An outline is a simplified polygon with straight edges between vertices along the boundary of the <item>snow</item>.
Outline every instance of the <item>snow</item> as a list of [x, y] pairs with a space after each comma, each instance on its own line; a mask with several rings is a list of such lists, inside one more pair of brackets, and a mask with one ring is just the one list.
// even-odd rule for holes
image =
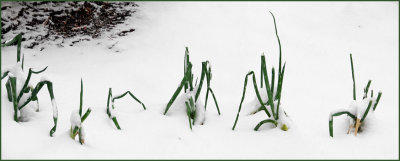
[[[199, 97], [195, 105], [196, 106], [196, 110], [195, 123], [196, 125], [200, 125], [204, 124], [206, 118], [205, 111], [206, 113], [204, 106], [200, 97]], [[207, 101], [211, 101], [211, 102], [208, 103], [212, 103], [212, 100], [213, 99], [208, 98], [210, 99]], [[211, 95], [208, 96], [211, 97]]]
[[[5, 71], [9, 71], [8, 76], [9, 77], [15, 77], [16, 79], [16, 84], [17, 96], [18, 96], [22, 89], [27, 77], [28, 73], [22, 70], [21, 65], [22, 65], [21, 62], [15, 62], [11, 64], [13, 65], [9, 65], [4, 68], [4, 71], [2, 68], [2, 75]], [[9, 78], [4, 78], [4, 80], [7, 80]], [[25, 93], [24, 95], [26, 95]]]
[[58, 112], [57, 105], [55, 99], [52, 99], [51, 102], [52, 103], [53, 117], [56, 118], [58, 117]]
[[72, 112], [70, 118], [71, 128], [74, 129], [76, 127], [81, 127], [81, 118], [79, 114], [79, 110], [76, 110]]
[[109, 107], [110, 118], [112, 118], [116, 117], [116, 113], [114, 108], [115, 106], [114, 107], [114, 103], [112, 100], [111, 107]]
[[[140, 2], [137, 12], [124, 24], [119, 24], [113, 32], [134, 27], [135, 31], [123, 37], [113, 38], [104, 37], [62, 48], [49, 46], [41, 52], [37, 49], [22, 49], [25, 56], [25, 68], [41, 69], [44, 65], [50, 67], [43, 73], [52, 78], [54, 92], [59, 108], [58, 126], [53, 138], [48, 133], [53, 124], [51, 117], [50, 99], [47, 92], [40, 92], [38, 96], [41, 109], [27, 122], [16, 123], [13, 119], [13, 107], [7, 99], [4, 78], [1, 83], [1, 149], [2, 159], [399, 159], [399, 93], [398, 2]], [[277, 128], [261, 127], [258, 132], [253, 130], [257, 123], [267, 118], [263, 111], [253, 115], [241, 114], [236, 129], [231, 131], [242, 95], [244, 78], [248, 70], [254, 70], [258, 83], [260, 74], [260, 55], [265, 52], [268, 69], [278, 65], [279, 52], [272, 19], [268, 11], [274, 12], [282, 45], [282, 60], [287, 62], [282, 94], [282, 107], [290, 116], [292, 123], [288, 132]], [[184, 106], [173, 105], [166, 115], [162, 115], [165, 107], [183, 76], [183, 60], [185, 46], [189, 47], [194, 77], [200, 77], [202, 61], [209, 60], [213, 65], [213, 77], [211, 81], [222, 115], [218, 115], [211, 95], [206, 109], [204, 125], [196, 125], [190, 130]], [[349, 124], [344, 115], [334, 118], [334, 138], [330, 137], [327, 118], [332, 110], [347, 108], [352, 97], [352, 83], [349, 54], [353, 54], [354, 68], [357, 86], [357, 99], [361, 100], [365, 83], [372, 79], [371, 89], [383, 91], [382, 97], [377, 108], [366, 120], [374, 126], [368, 126], [355, 136], [346, 134]], [[70, 123], [69, 116], [79, 105], [80, 77], [85, 77], [85, 104], [93, 107], [90, 116], [85, 122], [86, 137], [85, 144], [81, 145], [69, 137]], [[115, 89], [130, 90], [147, 106], [145, 111], [139, 103], [132, 103], [132, 99], [119, 99], [115, 104], [122, 130], [116, 130], [115, 126], [106, 113], [108, 90], [109, 85]], [[16, 46], [1, 48], [1, 68], [16, 63]], [[250, 109], [255, 94], [250, 79], [242, 109]], [[200, 103], [205, 102], [205, 91], [203, 86]], [[32, 82], [38, 82], [39, 77], [32, 77]], [[106, 46], [117, 43], [111, 50]]]
[[362, 118], [367, 109], [368, 105], [370, 101], [371, 99], [372, 101], [370, 111], [369, 110], [367, 117], [371, 111], [372, 113], [373, 111], [373, 106], [375, 101], [374, 100], [376, 99], [367, 98], [362, 100], [352, 101], [352, 102], [349, 108], [349, 111], [358, 118]]
[[49, 76], [42, 75], [40, 80], [41, 82], [44, 81], [52, 81], [47, 77]]
[[[371, 98], [370, 97], [360, 100], [353, 100], [351, 101], [349, 106], [348, 109], [340, 108], [330, 112], [329, 119], [330, 120], [332, 120], [333, 114], [340, 112], [347, 111], [355, 116], [360, 119], [361, 119], [368, 108], [369, 102], [372, 101], [371, 106], [368, 113], [366, 118], [364, 119], [370, 118], [367, 116], [373, 115], [374, 112], [373, 107], [376, 101], [376, 98]], [[352, 119], [351, 121], [353, 121]], [[378, 105], [379, 107], [379, 104]]]
[[82, 126], [79, 131], [79, 135], [80, 133], [79, 137], [83, 140], [85, 140], [86, 136], [86, 134], [83, 126]]

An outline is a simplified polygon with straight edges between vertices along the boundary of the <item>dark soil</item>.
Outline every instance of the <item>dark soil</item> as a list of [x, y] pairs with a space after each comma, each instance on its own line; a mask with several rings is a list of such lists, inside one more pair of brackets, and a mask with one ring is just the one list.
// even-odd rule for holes
[[[71, 38], [82, 36], [88, 36], [92, 38], [96, 38], [106, 31], [111, 31], [116, 25], [124, 23], [127, 17], [131, 16], [136, 11], [131, 8], [138, 7], [138, 5], [133, 2], [104, 2], [100, 1], [84, 2], [53, 2], [45, 1], [43, 2], [9, 2], [4, 5], [2, 1], [1, 13], [2, 11], [2, 22], [1, 34], [2, 43], [7, 41], [2, 37], [12, 31], [19, 31], [23, 32], [23, 41], [30, 40], [34, 40], [25, 46], [27, 48], [32, 48], [46, 41], [52, 41], [60, 39]], [[125, 31], [121, 31], [115, 34], [119, 36], [124, 36], [131, 32], [135, 31], [135, 29], [130, 29]], [[81, 41], [91, 41], [87, 38], [79, 38], [68, 45], [72, 46]], [[42, 27], [46, 28], [44, 32], [39, 32]], [[63, 46], [63, 39], [59, 45], [59, 46]], [[7, 12], [9, 14], [3, 14]]]

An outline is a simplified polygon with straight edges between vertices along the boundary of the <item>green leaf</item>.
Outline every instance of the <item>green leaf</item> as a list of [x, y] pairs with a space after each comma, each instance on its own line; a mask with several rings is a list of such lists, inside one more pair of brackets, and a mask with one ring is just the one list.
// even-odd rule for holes
[[248, 79], [248, 78], [251, 74], [253, 79], [253, 84], [256, 95], [261, 105], [268, 116], [269, 118], [270, 116], [270, 115], [263, 103], [260, 95], [258, 89], [255, 76], [253, 71], [251, 71], [245, 76], [245, 80], [244, 84], [242, 97], [241, 100], [237, 114], [234, 124], [232, 128], [232, 130], [234, 130], [238, 121], [239, 117], [239, 114], [241, 110], [243, 101], [244, 101]]
[[191, 116], [190, 112], [191, 114], [190, 107], [190, 106], [188, 102], [186, 101], [185, 100], [186, 109], [189, 122], [190, 129], [192, 130], [192, 126], [191, 119], [190, 114]]
[[268, 119], [264, 120], [258, 123], [254, 129], [255, 131], [259, 131], [258, 130], [263, 124], [267, 123], [271, 123], [275, 125], [276, 126], [277, 126], [277, 122], [275, 120], [271, 119]]
[[353, 100], [356, 100], [356, 85], [355, 81], [354, 70], [353, 63], [352, 54], [350, 54], [351, 66], [352, 75], [353, 83]]
[[83, 116], [82, 115], [81, 122], [83, 123], [89, 115], [91, 113], [91, 109], [89, 107]]
[[365, 119], [369, 111], [372, 104], [372, 100], [370, 100], [367, 108], [362, 117], [360, 121], [363, 122]]
[[354, 120], [356, 120], [356, 116], [352, 114], [348, 111], [341, 111], [331, 114], [329, 121], [329, 132], [331, 137], [333, 137], [333, 117], [339, 116], [345, 114], [346, 114]]
[[364, 94], [363, 99], [367, 98], [369, 89], [371, 82], [371, 80], [369, 80], [365, 88], [364, 89]]
[[83, 81], [81, 77], [81, 85], [80, 98], [80, 102], [79, 115], [82, 116], [82, 111], [83, 97]]
[[374, 112], [378, 104], [382, 94], [382, 92], [379, 92], [375, 103], [373, 108]]

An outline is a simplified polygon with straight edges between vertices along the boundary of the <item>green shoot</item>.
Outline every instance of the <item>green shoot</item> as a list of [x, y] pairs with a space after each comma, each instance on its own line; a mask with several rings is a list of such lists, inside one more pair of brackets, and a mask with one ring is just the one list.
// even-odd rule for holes
[[258, 130], [261, 126], [262, 125], [266, 123], [273, 123], [271, 124], [275, 125], [276, 128], [277, 124], [276, 120], [271, 119], [267, 119], [265, 120], [264, 120], [257, 124], [255, 128], [254, 129], [255, 131], [259, 131]]
[[[19, 33], [19, 34], [15, 36], [12, 40], [9, 41], [4, 44], [1, 45], [1, 47], [10, 46], [16, 43], [17, 43], [17, 62], [20, 62], [21, 58], [21, 47], [22, 33]], [[22, 59], [22, 70], [23, 68], [23, 64], [24, 64]]]
[[[280, 119], [279, 116], [281, 96], [283, 83], [284, 74], [286, 63], [282, 66], [282, 53], [281, 44], [277, 29], [276, 21], [274, 16], [272, 12], [269, 12], [272, 16], [274, 22], [275, 32], [279, 47], [279, 65], [277, 79], [277, 84], [275, 89], [275, 69], [276, 68], [272, 67], [271, 72], [271, 80], [269, 79], [267, 71], [268, 72], [264, 53], [261, 57], [260, 84], [262, 89], [264, 84], [267, 95], [267, 101], [265, 104], [262, 100], [266, 98], [261, 98], [261, 96], [257, 86], [255, 75], [253, 71], [250, 72], [246, 75], [244, 85], [243, 92], [238, 111], [232, 130], [234, 130], [237, 124], [239, 116], [245, 96], [248, 78], [251, 75], [253, 79], [253, 84], [256, 95], [260, 105], [259, 109], [252, 114], [256, 113], [262, 110], [268, 115], [268, 119], [261, 121], [253, 130], [258, 130], [260, 126], [266, 123], [273, 123], [277, 127], [278, 120]], [[288, 130], [288, 125], [284, 124], [280, 127], [284, 131]], [[275, 106], [275, 101], [277, 103]], [[285, 115], [287, 117], [286, 112]]]
[[[339, 112], [333, 113], [330, 115], [329, 126], [329, 134], [332, 138], [333, 136], [333, 117], [339, 116], [345, 114], [346, 114], [352, 119], [355, 124], [356, 125], [350, 125], [348, 132], [349, 133], [352, 128], [355, 128], [354, 132], [356, 136], [361, 125], [367, 117], [368, 114], [372, 106], [373, 112], [374, 111], [375, 111], [377, 104], [378, 104], [382, 94], [382, 92], [379, 92], [377, 98], [373, 98], [373, 90], [371, 90], [371, 94], [368, 98], [368, 94], [370, 86], [372, 81], [370, 79], [364, 89], [363, 101], [367, 101], [369, 102], [367, 107], [361, 118], [357, 118], [357, 113], [351, 113], [355, 111], [353, 110], [343, 110]], [[356, 87], [354, 73], [354, 68], [353, 63], [352, 54], [350, 54], [351, 67], [353, 84], [353, 100], [356, 101]], [[356, 112], [359, 110], [363, 109], [363, 107], [357, 107], [359, 106], [355, 107], [351, 107], [353, 108], [357, 108]], [[374, 105], [372, 105], [373, 103], [374, 101]]]
[[351, 66], [352, 75], [353, 83], [353, 100], [356, 100], [356, 86], [354, 74], [354, 70], [353, 63], [352, 54], [350, 54]]
[[375, 104], [374, 105], [373, 110], [375, 111], [376, 108], [378, 104], [382, 94], [382, 92], [379, 92], [377, 97], [376, 100]]
[[367, 98], [368, 93], [371, 82], [371, 80], [369, 80], [365, 88], [364, 89], [364, 94], [363, 99]]
[[[114, 103], [116, 99], [120, 99], [124, 97], [129, 94], [132, 98], [140, 104], [141, 104], [144, 110], [146, 110], [144, 103], [143, 103], [135, 96], [129, 91], [127, 91], [124, 93], [120, 95], [118, 95], [114, 97], [113, 96], [112, 92], [112, 88], [109, 88], [108, 96], [107, 101], [107, 111], [106, 109], [107, 114], [109, 117], [113, 122], [118, 130], [121, 130], [121, 128], [116, 118], [117, 117], [113, 115], [113, 111], [115, 108]], [[111, 110], [110, 107], [110, 102], [111, 104]]]
[[73, 118], [75, 113], [73, 112], [71, 115], [71, 125], [72, 123], [70, 130], [70, 136], [74, 141], [77, 134], [79, 136], [79, 140], [80, 144], [84, 144], [85, 140], [83, 133], [83, 126], [82, 124], [87, 118], [91, 112], [91, 108], [88, 108], [86, 112], [85, 112], [83, 116], [82, 115], [83, 96], [83, 81], [81, 77], [81, 82], [80, 99], [80, 105], [78, 113], [80, 118], [79, 123], [80, 123], [79, 125], [75, 125], [72, 118]]
[[[191, 97], [186, 100], [185, 103], [187, 109], [187, 113], [189, 118], [189, 122], [190, 124], [194, 124], [194, 116], [191, 116], [196, 114], [196, 110], [195, 105], [198, 100], [204, 83], [204, 79], [206, 79], [207, 85], [205, 103], [204, 109], [205, 108], [206, 110], [208, 98], [209, 93], [211, 93], [213, 97], [218, 113], [220, 116], [220, 112], [216, 98], [214, 93], [210, 86], [211, 78], [211, 67], [209, 66], [209, 62], [207, 61], [202, 62], [202, 67], [200, 79], [198, 86], [197, 83], [197, 79], [196, 77], [196, 82], [194, 84], [195, 87], [193, 87], [193, 82], [194, 78], [192, 70], [192, 63], [190, 62], [189, 55], [189, 51], [188, 47], [185, 48], [184, 67], [184, 75], [178, 87], [167, 104], [163, 114], [166, 115], [172, 105], [182, 90], [183, 89], [185, 95], [189, 94], [190, 93], [194, 93], [194, 99]], [[192, 126], [189, 127], [192, 129]]]
[[[7, 91], [7, 95], [8, 101], [12, 102], [14, 110], [14, 121], [18, 122], [23, 118], [18, 118], [18, 112], [24, 108], [28, 104], [32, 101], [38, 101], [37, 95], [44, 85], [46, 85], [49, 93], [52, 104], [53, 110], [53, 117], [54, 125], [49, 132], [52, 137], [56, 130], [58, 114], [58, 111], [54, 96], [53, 89], [53, 85], [51, 81], [47, 80], [43, 80], [36, 84], [35, 88], [28, 86], [31, 79], [32, 74], [39, 74], [45, 71], [47, 67], [39, 71], [35, 71], [29, 68], [28, 74], [24, 73], [23, 69], [24, 67], [24, 57], [22, 54], [22, 61], [21, 58], [21, 47], [22, 33], [20, 33], [11, 40], [1, 45], [2, 47], [9, 46], [13, 45], [13, 44], [17, 43], [17, 63], [21, 61], [21, 69], [16, 66], [12, 69], [3, 72], [1, 78], [2, 80], [8, 76], [8, 80], [5, 84]], [[17, 80], [22, 80], [24, 79], [25, 81], [22, 88], [17, 90]], [[25, 94], [30, 96], [24, 102], [20, 101]], [[28, 75], [26, 79], [18, 77], [14, 77], [18, 75]]]

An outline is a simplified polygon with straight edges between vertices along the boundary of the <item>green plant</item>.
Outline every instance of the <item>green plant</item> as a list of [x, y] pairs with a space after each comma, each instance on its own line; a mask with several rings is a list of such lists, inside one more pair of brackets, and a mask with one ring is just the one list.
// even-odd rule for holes
[[356, 85], [355, 80], [353, 63], [352, 54], [350, 54], [351, 67], [353, 83], [353, 99], [352, 103], [347, 110], [343, 109], [338, 110], [331, 112], [329, 119], [329, 133], [332, 138], [333, 136], [333, 117], [339, 116], [345, 114], [347, 114], [352, 122], [351, 122], [347, 133], [349, 133], [352, 128], [356, 128], [354, 132], [356, 136], [359, 130], [361, 130], [361, 126], [363, 123], [372, 107], [372, 110], [375, 111], [380, 99], [383, 93], [380, 91], [375, 99], [373, 96], [373, 90], [371, 90], [371, 94], [368, 98], [368, 94], [371, 83], [370, 79], [364, 89], [364, 94], [362, 98], [361, 102], [356, 100]]
[[209, 93], [211, 93], [213, 97], [219, 116], [220, 112], [216, 98], [214, 93], [210, 86], [212, 76], [211, 69], [210, 64], [209, 66], [209, 61], [202, 62], [202, 71], [199, 84], [197, 87], [197, 80], [194, 85], [193, 83], [192, 64], [189, 59], [189, 51], [187, 46], [185, 50], [184, 65], [184, 76], [180, 84], [169, 101], [165, 109], [164, 114], [165, 115], [179, 94], [184, 87], [184, 94], [187, 98], [185, 100], [186, 109], [190, 127], [192, 130], [192, 124], [194, 124], [196, 120], [196, 116], [201, 114], [198, 108], [198, 102], [202, 87], [205, 77], [206, 79], [207, 87], [204, 110], [206, 110], [208, 98]]
[[[118, 130], [122, 130], [121, 129], [118, 122], [116, 117], [113, 112], [115, 107], [114, 105], [114, 101], [117, 99], [118, 99], [122, 98], [128, 94], [135, 100], [142, 105], [144, 110], [146, 110], [146, 108], [144, 104], [136, 97], [129, 91], [127, 91], [124, 93], [120, 95], [113, 97], [112, 92], [112, 88], [109, 88], [109, 90], [107, 102], [107, 111], [106, 111], [109, 117], [113, 122], [117, 128]], [[111, 104], [112, 108], [110, 108], [110, 102], [111, 100]]]
[[84, 129], [82, 125], [83, 121], [84, 122], [91, 112], [91, 108], [89, 107], [82, 117], [82, 113], [83, 97], [83, 82], [81, 78], [81, 82], [80, 101], [80, 106], [79, 111], [73, 111], [71, 114], [71, 119], [70, 117], [71, 124], [70, 133], [70, 137], [75, 140], [76, 135], [80, 134], [79, 135], [79, 140], [80, 144], [84, 144], [85, 140]]
[[[53, 92], [53, 86], [52, 82], [44, 77], [43, 76], [41, 80], [34, 88], [32, 84], [31, 86], [30, 79], [33, 74], [39, 74], [45, 71], [47, 67], [39, 71], [35, 71], [30, 67], [27, 75], [23, 69], [24, 67], [24, 57], [22, 54], [22, 61], [21, 58], [21, 43], [22, 35], [21, 33], [16, 36], [10, 41], [2, 45], [2, 47], [12, 45], [17, 41], [17, 64], [2, 71], [2, 75], [1, 79], [8, 77], [8, 79], [5, 85], [7, 90], [8, 101], [13, 102], [14, 112], [14, 119], [17, 123], [23, 119], [19, 116], [20, 110], [24, 108], [26, 105], [32, 101], [38, 101], [37, 95], [44, 85], [47, 85], [48, 91], [52, 102], [53, 112], [53, 117], [54, 125], [50, 132], [50, 136], [53, 136], [53, 134], [56, 130], [57, 124], [58, 111]], [[37, 111], [40, 109], [38, 107]], [[25, 78], [25, 74], [27, 77]]]
[[[263, 98], [260, 94], [259, 88], [258, 88], [254, 71], [250, 71], [245, 78], [244, 87], [242, 97], [237, 114], [232, 130], [234, 130], [237, 124], [239, 118], [239, 114], [241, 110], [243, 101], [244, 101], [248, 79], [249, 76], [252, 76], [254, 89], [258, 100], [260, 104], [260, 106], [256, 112], [260, 111], [264, 111], [269, 118], [258, 123], [254, 130], [258, 130], [261, 126], [266, 123], [270, 123], [277, 127], [280, 122], [281, 117], [288, 117], [284, 111], [280, 106], [281, 97], [283, 81], [286, 63], [282, 67], [282, 63], [281, 56], [282, 58], [281, 49], [281, 45], [277, 30], [275, 18], [272, 12], [269, 13], [272, 15], [274, 21], [275, 33], [278, 41], [279, 47], [279, 67], [278, 72], [277, 83], [275, 86], [275, 70], [273, 67], [271, 70], [271, 80], [269, 80], [266, 64], [265, 57], [264, 53], [261, 57], [261, 76], [260, 80], [261, 84], [261, 90], [265, 90], [263, 88], [263, 82], [265, 83], [265, 87], [267, 98]], [[285, 131], [289, 129], [287, 123], [282, 123], [281, 129]]]

